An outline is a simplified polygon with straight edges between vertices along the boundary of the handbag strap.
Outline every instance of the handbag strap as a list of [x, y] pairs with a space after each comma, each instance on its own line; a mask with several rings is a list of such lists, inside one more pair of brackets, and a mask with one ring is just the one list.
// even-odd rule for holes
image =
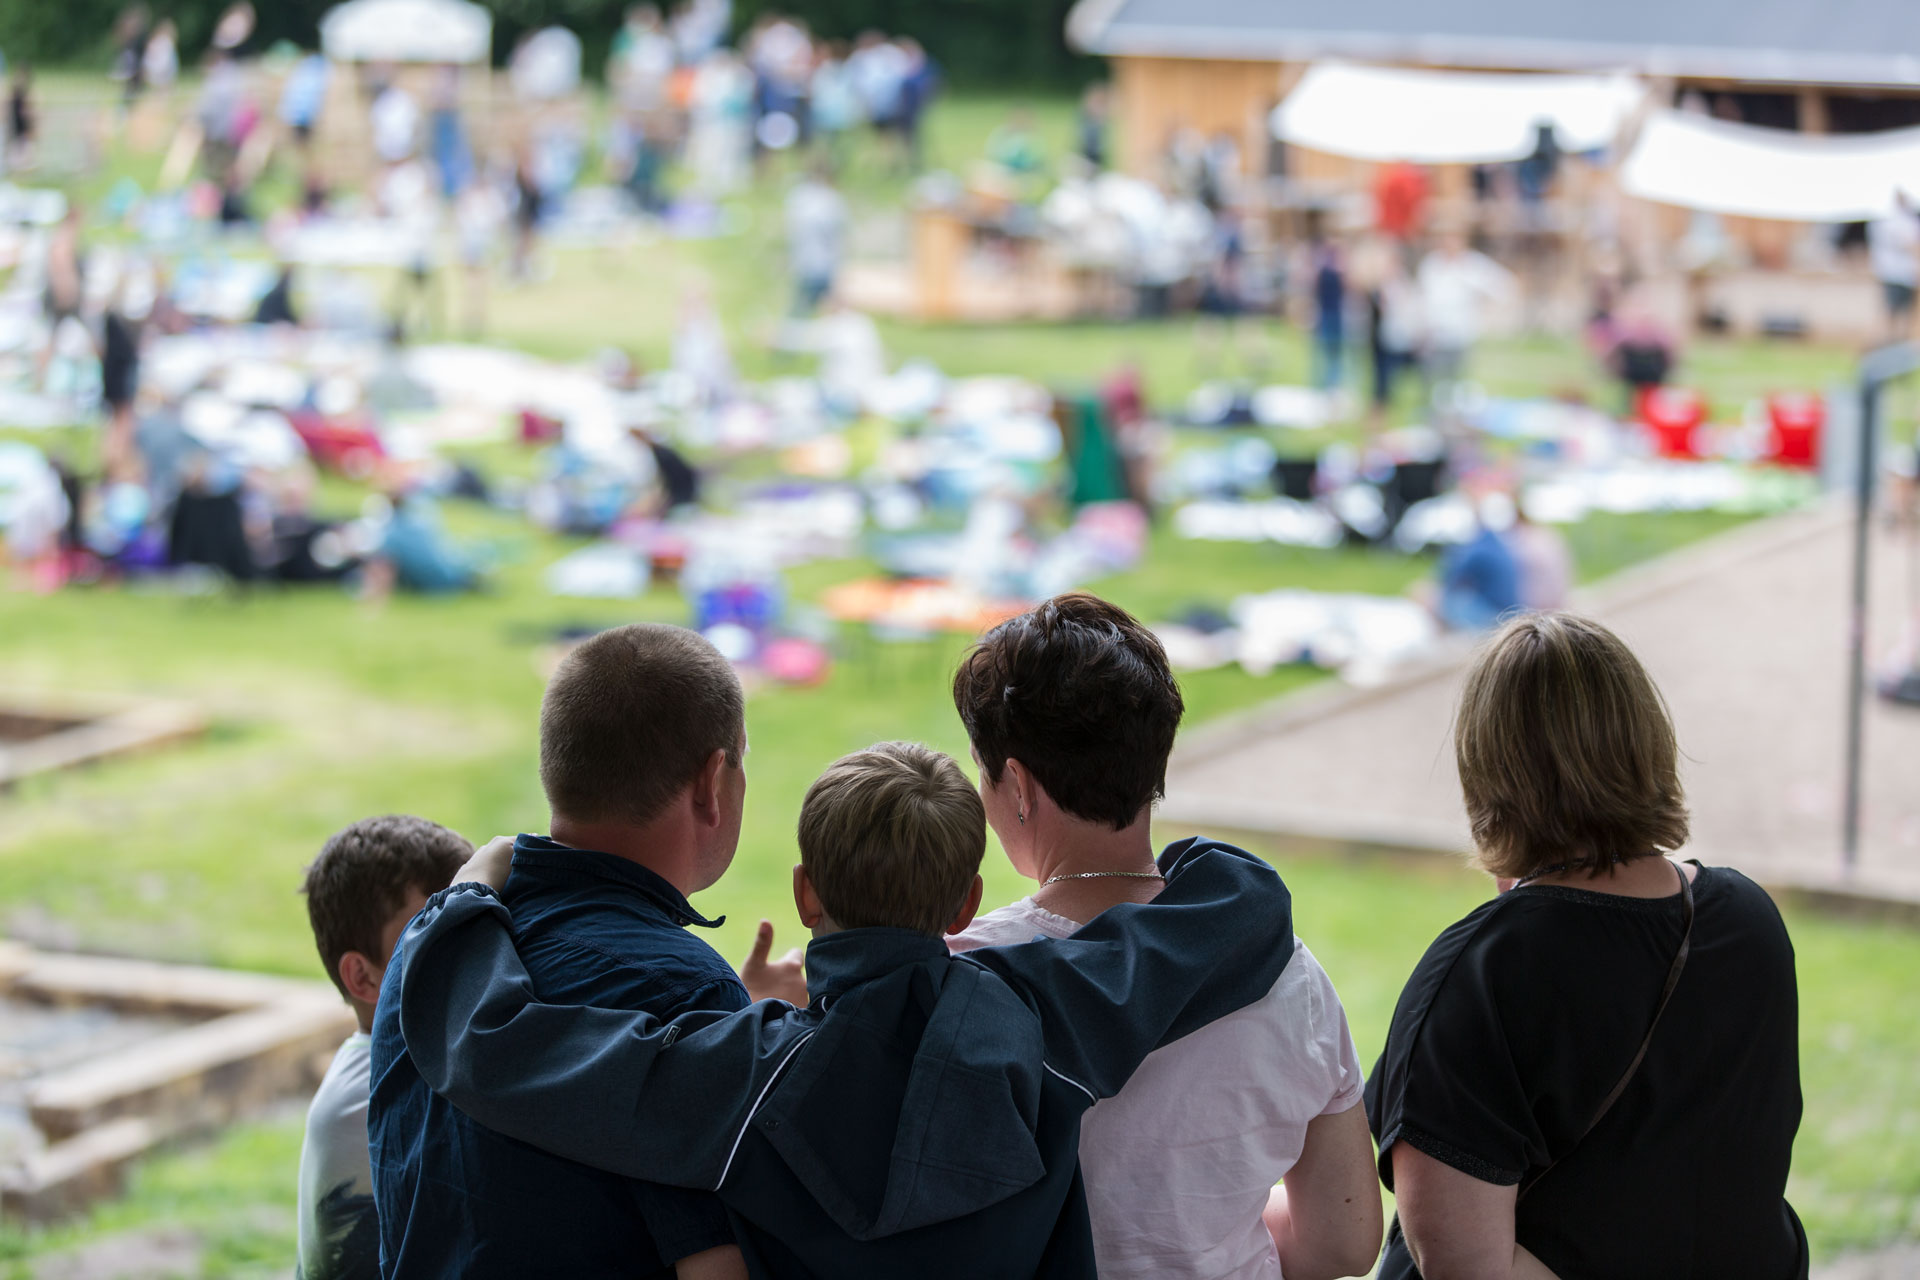
[[1680, 942], [1668, 973], [1662, 993], [1651, 1022], [1633, 1058], [1623, 1074], [1602, 1101], [1591, 1119], [1574, 1143], [1524, 1184], [1518, 1194], [1520, 1201], [1567, 1156], [1571, 1154], [1599, 1125], [1632, 1082], [1647, 1054], [1660, 1021], [1678, 985], [1690, 953], [1690, 943], [1695, 911], [1692, 882], [1683, 868], [1676, 865], [1675, 869], [1680, 878], [1683, 904], [1683, 922]]

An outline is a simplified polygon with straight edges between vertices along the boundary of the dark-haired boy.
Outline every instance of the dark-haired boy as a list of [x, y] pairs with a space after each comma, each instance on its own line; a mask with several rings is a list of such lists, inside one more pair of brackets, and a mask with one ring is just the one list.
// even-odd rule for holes
[[[950, 956], [942, 936], [964, 928], [979, 905], [986, 822], [980, 797], [951, 758], [913, 744], [887, 743], [836, 761], [813, 785], [802, 808], [793, 895], [802, 921], [814, 933], [805, 964], [811, 1000], [805, 1010], [772, 1000], [734, 1014], [686, 1014], [666, 1024], [643, 1014], [541, 1003], [514, 938], [518, 923], [489, 885], [464, 883], [435, 899], [403, 938], [386, 995], [414, 1069], [463, 1112], [530, 1144], [608, 1170], [718, 1191], [751, 1275], [799, 1280], [973, 1280], [979, 1276], [1093, 1280], [1096, 1265], [1076, 1153], [1080, 1118], [1098, 1097], [1111, 1096], [1149, 1051], [1246, 1004], [1269, 988], [1292, 952], [1288, 893], [1268, 866], [1234, 848], [1196, 839], [1172, 846], [1160, 863], [1168, 885], [1154, 905], [1113, 908], [1072, 939]], [[461, 875], [500, 880], [491, 856], [480, 857]]]
[[301, 1280], [379, 1280], [379, 1242], [368, 1154], [367, 1123], [371, 1029], [384, 972], [399, 934], [429, 895], [446, 887], [473, 849], [459, 834], [420, 818], [400, 815], [364, 819], [332, 835], [306, 871], [302, 888], [316, 945], [329, 977], [355, 1012], [359, 1028], [337, 1051], [310, 1105], [301, 1156], [298, 1191], [298, 1275]]

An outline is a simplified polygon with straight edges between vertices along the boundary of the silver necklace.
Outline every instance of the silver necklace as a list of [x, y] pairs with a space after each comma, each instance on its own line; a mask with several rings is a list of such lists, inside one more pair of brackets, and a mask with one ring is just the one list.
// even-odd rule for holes
[[1162, 873], [1156, 872], [1097, 871], [1085, 873], [1071, 873], [1056, 875], [1044, 881], [1042, 887], [1049, 886], [1054, 883], [1066, 880], [1101, 878], [1146, 878], [1163, 879]]

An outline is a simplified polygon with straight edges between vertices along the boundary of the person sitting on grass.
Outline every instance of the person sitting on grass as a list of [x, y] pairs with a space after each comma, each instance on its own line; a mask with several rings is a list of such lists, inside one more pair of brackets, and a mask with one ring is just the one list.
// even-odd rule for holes
[[370, 818], [349, 825], [330, 837], [306, 872], [302, 889], [319, 954], [330, 978], [354, 1010], [359, 1027], [337, 1051], [310, 1105], [299, 1167], [297, 1228], [299, 1280], [379, 1280], [379, 1242], [369, 1161], [367, 1121], [371, 1032], [383, 976], [396, 939], [430, 894], [447, 887], [473, 847], [457, 833], [420, 818], [402, 815]]
[[1475, 502], [1476, 525], [1473, 538], [1446, 551], [1441, 560], [1433, 606], [1438, 620], [1449, 630], [1469, 633], [1489, 630], [1524, 606], [1520, 566], [1506, 534], [1514, 524], [1518, 508], [1510, 494], [1497, 490], [1481, 492]]
[[[1233, 847], [1196, 838], [1172, 846], [1157, 865], [1168, 885], [1154, 904], [1114, 906], [1073, 938], [951, 955], [943, 938], [968, 926], [980, 901], [987, 817], [980, 797], [953, 759], [912, 743], [884, 743], [837, 760], [810, 787], [799, 818], [794, 903], [814, 938], [807, 953], [808, 1007], [767, 1000], [739, 1014], [687, 1014], [667, 1023], [646, 1014], [539, 1003], [536, 952], [515, 953], [519, 923], [499, 895], [498, 841], [461, 873], [462, 882], [436, 900], [401, 944], [376, 1045], [376, 1078], [403, 1063], [464, 1113], [506, 1136], [590, 1166], [719, 1192], [752, 1276], [881, 1280], [1036, 1276], [1092, 1280], [1097, 1271], [1077, 1155], [1081, 1117], [1100, 1098], [1113, 1096], [1148, 1053], [1264, 996], [1293, 955], [1288, 892], [1269, 866]], [[422, 1181], [423, 1197], [460, 1194]]]

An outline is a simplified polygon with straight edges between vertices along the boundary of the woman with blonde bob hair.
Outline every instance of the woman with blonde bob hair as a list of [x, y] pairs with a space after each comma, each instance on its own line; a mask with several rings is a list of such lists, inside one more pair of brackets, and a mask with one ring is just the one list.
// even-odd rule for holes
[[1466, 676], [1454, 729], [1456, 763], [1480, 866], [1497, 880], [1498, 894], [1439, 935], [1407, 983], [1365, 1097], [1383, 1181], [1396, 1195], [1397, 1217], [1379, 1273], [1383, 1280], [1515, 1277], [1789, 1280], [1808, 1276], [1807, 1239], [1783, 1193], [1800, 1112], [1794, 955], [1778, 911], [1762, 889], [1736, 871], [1670, 857], [1689, 837], [1675, 731], [1660, 692], [1631, 650], [1603, 625], [1566, 613], [1518, 616], [1488, 640]]

